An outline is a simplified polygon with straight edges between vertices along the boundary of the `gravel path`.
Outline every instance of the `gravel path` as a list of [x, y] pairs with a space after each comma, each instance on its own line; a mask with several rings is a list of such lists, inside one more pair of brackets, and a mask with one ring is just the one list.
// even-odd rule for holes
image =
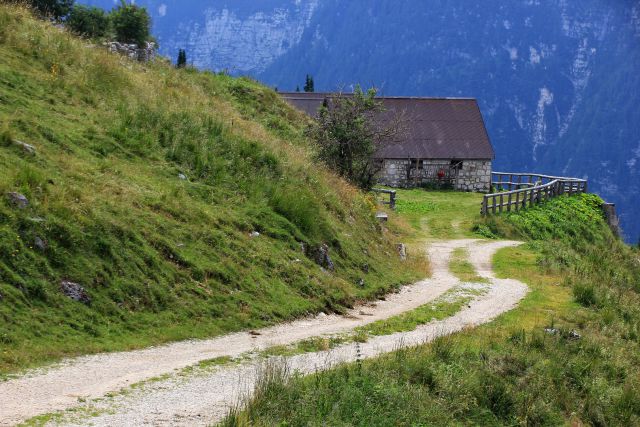
[[[371, 357], [396, 349], [400, 343], [408, 346], [420, 344], [436, 337], [489, 321], [512, 308], [526, 295], [527, 287], [519, 281], [495, 279], [491, 271], [491, 256], [500, 248], [520, 244], [506, 241], [486, 242], [471, 240], [453, 240], [433, 243], [429, 249], [433, 272], [431, 278], [406, 287], [382, 301], [353, 309], [345, 316], [323, 315], [260, 330], [258, 336], [243, 332], [207, 340], [182, 342], [137, 351], [94, 355], [69, 360], [48, 369], [35, 370], [24, 376], [0, 384], [0, 425], [12, 425], [37, 415], [75, 407], [102, 411], [97, 417], [81, 420], [65, 417], [62, 424], [95, 425], [207, 425], [221, 419], [233, 404], [252, 388], [259, 369], [260, 361], [205, 370], [196, 370], [190, 375], [174, 375], [165, 380], [150, 382], [132, 392], [97, 401], [93, 400], [137, 382], [170, 373], [203, 360], [224, 356], [236, 357], [248, 352], [276, 345], [290, 344], [310, 337], [346, 332], [356, 327], [408, 311], [432, 301], [460, 283], [448, 270], [448, 263], [452, 250], [458, 247], [467, 247], [479, 275], [492, 279], [488, 292], [471, 302], [469, 306], [450, 318], [421, 326], [414, 331], [370, 338], [368, 342], [359, 346], [363, 358]], [[286, 364], [292, 369], [305, 373], [327, 368], [336, 363], [355, 360], [355, 344], [347, 344], [326, 352], [310, 353], [287, 358]], [[80, 398], [89, 403], [79, 403]]]

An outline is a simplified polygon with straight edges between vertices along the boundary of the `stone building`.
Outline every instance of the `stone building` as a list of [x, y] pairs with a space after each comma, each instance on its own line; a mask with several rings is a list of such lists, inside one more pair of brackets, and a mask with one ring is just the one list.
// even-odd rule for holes
[[[455, 98], [379, 97], [386, 111], [380, 114], [380, 121], [389, 120], [391, 116], [401, 116], [404, 129], [397, 141], [387, 143], [376, 153], [375, 158], [380, 164], [379, 180], [380, 184], [396, 187], [408, 187], [431, 186], [439, 188], [452, 188], [463, 191], [489, 192], [491, 185], [491, 175], [494, 152], [488, 136], [480, 110], [475, 99]], [[315, 115], [325, 99], [331, 98], [332, 94], [324, 93], [282, 93], [283, 98], [295, 107], [311, 115]]]

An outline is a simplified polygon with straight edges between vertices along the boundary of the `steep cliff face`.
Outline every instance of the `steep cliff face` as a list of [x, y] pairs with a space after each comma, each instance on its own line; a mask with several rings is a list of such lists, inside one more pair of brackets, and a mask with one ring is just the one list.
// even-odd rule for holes
[[147, 0], [138, 3], [150, 6], [163, 52], [174, 56], [178, 48], [185, 47], [196, 65], [252, 75], [278, 88], [292, 90], [309, 72], [315, 76], [316, 90], [333, 90], [356, 83], [381, 87], [386, 95], [473, 96], [479, 99], [497, 155], [496, 169], [535, 171], [589, 177], [593, 190], [619, 205], [628, 240], [638, 241], [640, 222], [631, 211], [640, 205], [640, 100], [635, 94], [640, 93], [640, 5], [637, 1], [586, 0], [579, 2], [564, 0], [522, 0], [505, 3], [495, 0], [458, 3], [431, 1], [396, 2], [389, 0], [362, 1], [314, 0], [248, 2], [191, 1], [188, 8], [178, 2]]
[[[146, 7], [152, 16], [154, 24], [154, 34], [158, 37], [161, 53], [170, 57], [175, 57], [178, 50], [184, 48], [188, 53], [188, 61], [197, 67], [228, 71], [237, 74], [253, 74], [261, 72], [276, 59], [298, 44], [318, 4], [318, 0], [266, 0], [258, 2], [247, 0], [241, 0], [232, 2], [195, 0], [187, 3], [176, 0], [138, 0], [137, 4]], [[113, 0], [87, 0], [82, 3], [108, 8], [113, 6]]]

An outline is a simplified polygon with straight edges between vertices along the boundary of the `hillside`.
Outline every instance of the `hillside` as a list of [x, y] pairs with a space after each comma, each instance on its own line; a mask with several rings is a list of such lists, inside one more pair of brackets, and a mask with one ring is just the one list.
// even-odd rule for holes
[[[72, 355], [141, 347], [168, 341], [213, 336], [229, 331], [253, 328], [319, 311], [341, 311], [359, 299], [369, 298], [426, 274], [417, 263], [400, 263], [394, 248], [395, 237], [375, 222], [373, 201], [313, 162], [303, 134], [307, 119], [285, 105], [274, 92], [250, 80], [191, 70], [176, 70], [165, 63], [139, 64], [109, 53], [33, 17], [24, 10], [0, 4], [0, 374]], [[325, 243], [335, 267], [333, 272], [320, 254]]]
[[[524, 246], [501, 249], [492, 260], [498, 277], [518, 279], [529, 286], [530, 292], [515, 309], [488, 324], [436, 339], [429, 344], [402, 348], [392, 353], [370, 360], [361, 360], [303, 377], [292, 373], [288, 366], [274, 363], [256, 383], [254, 397], [229, 415], [222, 425], [285, 425], [292, 426], [325, 425], [383, 426], [464, 425], [638, 425], [640, 419], [640, 253], [615, 238], [603, 220], [599, 197], [590, 194], [555, 199], [532, 209], [476, 223], [475, 229], [488, 235], [517, 237], [528, 242]], [[422, 193], [422, 203], [427, 204], [433, 199], [429, 193]], [[409, 331], [417, 326], [405, 318], [404, 325]], [[467, 214], [450, 212], [449, 218], [463, 218]], [[434, 214], [423, 211], [424, 222], [429, 222]], [[450, 271], [460, 273], [460, 267], [451, 262]], [[431, 317], [435, 306], [427, 304], [426, 309]], [[463, 280], [478, 281], [468, 275]], [[418, 194], [410, 195], [417, 202]], [[413, 312], [419, 318], [419, 309]]]
[[[447, 2], [409, 1], [399, 7], [395, 1], [347, 2], [332, 0], [205, 1], [192, 1], [186, 9], [178, 0], [139, 0], [152, 13], [162, 52], [175, 58], [178, 49], [185, 48], [191, 61], [200, 67], [253, 76], [282, 90], [294, 90], [310, 72], [314, 77], [316, 90], [330, 91], [356, 83], [380, 86], [386, 95], [437, 96], [472, 96], [478, 98], [497, 154], [496, 170], [525, 171], [589, 178], [592, 190], [618, 205], [628, 241], [636, 243], [640, 234], [640, 221], [633, 211], [640, 203], [640, 155], [638, 98], [628, 95], [640, 91], [639, 66], [640, 9], [636, 2], [542, 0], [538, 1], [476, 1], [453, 5]], [[112, 0], [81, 0], [110, 9]]]

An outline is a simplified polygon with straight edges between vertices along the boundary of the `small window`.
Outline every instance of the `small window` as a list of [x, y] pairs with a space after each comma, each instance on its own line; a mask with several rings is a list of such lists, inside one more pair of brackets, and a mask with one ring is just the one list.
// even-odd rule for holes
[[411, 159], [411, 168], [414, 169], [423, 169], [424, 167], [424, 161], [422, 160], [415, 159]]
[[451, 169], [458, 170], [462, 170], [463, 168], [463, 161], [455, 160], [451, 160], [450, 165]]

